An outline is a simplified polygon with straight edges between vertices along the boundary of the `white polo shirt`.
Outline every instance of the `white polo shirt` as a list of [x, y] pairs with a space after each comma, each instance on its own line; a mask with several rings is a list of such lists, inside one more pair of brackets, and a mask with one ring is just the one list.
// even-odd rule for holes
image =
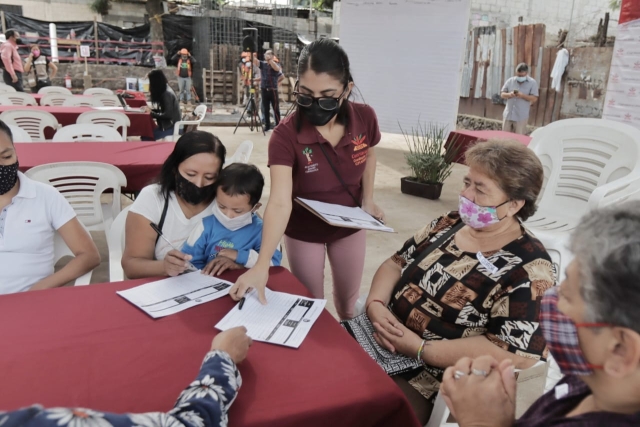
[[0, 294], [5, 294], [19, 292], [27, 290], [38, 281], [54, 273], [54, 232], [76, 216], [73, 209], [64, 197], [54, 187], [29, 179], [23, 174], [19, 172], [20, 189], [10, 204], [0, 211]]

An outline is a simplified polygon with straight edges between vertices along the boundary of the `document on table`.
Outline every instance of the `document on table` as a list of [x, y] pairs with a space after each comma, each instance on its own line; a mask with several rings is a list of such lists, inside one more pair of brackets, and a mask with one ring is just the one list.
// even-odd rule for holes
[[291, 347], [298, 348], [325, 307], [326, 300], [308, 298], [290, 294], [272, 291], [265, 288], [268, 304], [262, 305], [258, 299], [256, 290], [247, 295], [241, 311], [238, 304], [214, 327], [223, 331], [239, 326], [247, 327], [247, 333], [253, 340]]
[[117, 293], [152, 317], [158, 318], [177, 313], [191, 307], [220, 298], [228, 294], [233, 284], [215, 277], [205, 275], [198, 271], [193, 272], [149, 283]]
[[296, 202], [304, 207], [329, 224], [340, 227], [363, 229], [386, 232], [395, 233], [394, 229], [383, 224], [378, 220], [358, 207], [350, 207], [300, 198], [296, 198]]

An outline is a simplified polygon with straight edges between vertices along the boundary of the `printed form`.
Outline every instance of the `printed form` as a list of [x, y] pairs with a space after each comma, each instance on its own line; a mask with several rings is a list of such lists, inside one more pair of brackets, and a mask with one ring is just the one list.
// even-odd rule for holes
[[232, 283], [210, 276], [203, 274], [199, 271], [193, 272], [149, 283], [123, 291], [118, 291], [117, 294], [124, 298], [154, 318], [158, 318], [177, 313], [191, 307], [223, 297], [229, 293]]
[[312, 299], [290, 294], [272, 291], [265, 288], [266, 297], [268, 302], [265, 306], [259, 302], [256, 290], [247, 295], [241, 311], [238, 304], [214, 327], [223, 331], [239, 326], [247, 327], [247, 334], [254, 340], [296, 348], [300, 346], [326, 305], [326, 300]]

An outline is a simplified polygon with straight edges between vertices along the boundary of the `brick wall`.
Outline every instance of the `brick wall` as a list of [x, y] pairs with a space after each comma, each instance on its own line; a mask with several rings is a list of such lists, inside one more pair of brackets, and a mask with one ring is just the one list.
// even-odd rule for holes
[[[153, 68], [130, 66], [108, 65], [100, 64], [98, 65], [89, 65], [89, 74], [92, 79], [92, 87], [102, 87], [114, 90], [121, 89], [125, 89], [126, 77], [144, 78]], [[85, 68], [84, 64], [78, 64], [62, 63], [57, 65], [59, 69], [56, 78], [53, 79], [52, 84], [58, 86], [64, 86], [64, 79], [68, 71], [72, 79], [73, 92], [81, 93], [84, 89], [84, 74]], [[175, 74], [175, 67], [163, 69], [172, 88], [177, 91], [177, 78]]]

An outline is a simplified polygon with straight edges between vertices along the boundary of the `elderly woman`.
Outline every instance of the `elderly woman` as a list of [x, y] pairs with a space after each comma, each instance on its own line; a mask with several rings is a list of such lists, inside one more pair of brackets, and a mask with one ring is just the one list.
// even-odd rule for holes
[[464, 356], [472, 357], [489, 354], [500, 360], [509, 359], [516, 367], [527, 368], [546, 356], [546, 344], [538, 324], [540, 300], [544, 292], [554, 284], [554, 273], [550, 258], [542, 244], [520, 224], [536, 211], [535, 205], [543, 180], [542, 165], [533, 152], [516, 141], [491, 141], [478, 144], [466, 152], [466, 162], [469, 167], [459, 199], [459, 209], [435, 220], [419, 231], [393, 256], [382, 264], [374, 276], [364, 315], [343, 323], [345, 327], [394, 379], [405, 393], [422, 424], [429, 419], [433, 400], [438, 391], [443, 371]]
[[516, 386], [513, 373], [514, 367], [506, 360], [501, 363], [491, 356], [484, 356], [476, 359], [464, 358], [445, 372], [442, 388], [443, 395], [460, 426], [524, 427], [545, 426], [640, 426], [640, 312], [638, 306], [640, 299], [640, 201], [588, 213], [573, 233], [571, 247], [576, 258], [567, 266], [565, 279], [559, 287], [550, 289], [542, 299], [540, 321], [551, 353], [565, 376], [554, 389], [542, 397], [518, 420], [514, 419]]

